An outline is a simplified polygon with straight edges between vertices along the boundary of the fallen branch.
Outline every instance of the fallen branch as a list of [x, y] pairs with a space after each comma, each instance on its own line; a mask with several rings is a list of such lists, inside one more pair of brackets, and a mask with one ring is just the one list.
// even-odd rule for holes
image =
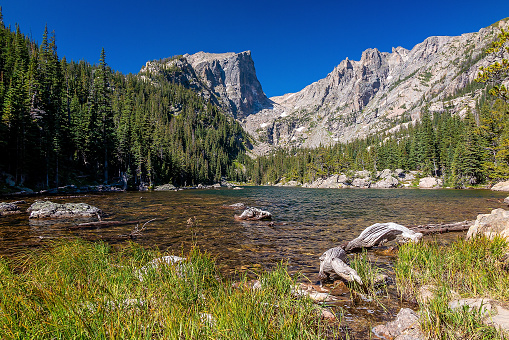
[[448, 223], [430, 224], [427, 225], [409, 226], [410, 230], [421, 233], [424, 235], [437, 234], [452, 232], [460, 232], [467, 231], [473, 225], [475, 221], [466, 220], [461, 222]]
[[346, 252], [340, 247], [336, 247], [328, 250], [320, 257], [320, 265], [319, 278], [322, 280], [330, 278], [339, 277], [347, 281], [348, 282], [355, 281], [361, 285], [363, 284], [361, 279], [357, 272], [345, 263], [346, 259]]
[[80, 224], [73, 226], [67, 228], [71, 230], [82, 229], [102, 228], [111, 226], [122, 225], [138, 224], [141, 222], [139, 221], [97, 221], [93, 222], [81, 223]]
[[368, 227], [355, 239], [348, 243], [345, 249], [347, 251], [363, 248], [369, 248], [382, 245], [387, 242], [397, 238], [402, 242], [409, 242], [407, 241], [417, 242], [422, 238], [423, 234], [416, 232], [396, 223], [388, 222], [390, 223], [377, 223]]

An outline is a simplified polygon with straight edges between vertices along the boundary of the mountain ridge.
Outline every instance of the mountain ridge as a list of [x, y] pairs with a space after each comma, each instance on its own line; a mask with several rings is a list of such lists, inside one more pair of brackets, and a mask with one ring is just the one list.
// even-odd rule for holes
[[[369, 48], [362, 52], [359, 60], [343, 59], [326, 77], [316, 81], [297, 92], [267, 98], [257, 77], [250, 51], [217, 54], [201, 52], [192, 55], [188, 54], [165, 63], [150, 62], [142, 69], [142, 73], [151, 68], [165, 67], [179, 69], [187, 81], [205, 97], [217, 104], [239, 121], [254, 140], [253, 154], [264, 154], [276, 147], [314, 147], [348, 141], [410, 123], [419, 119], [421, 111], [426, 107], [432, 112], [442, 112], [447, 109], [463, 117], [468, 110], [474, 110], [483, 86], [473, 83], [480, 66], [485, 66], [492, 62], [484, 53], [485, 48], [496, 37], [500, 29], [509, 27], [509, 19], [504, 19], [492, 25], [471, 33], [465, 33], [459, 36], [432, 36], [410, 49], [395, 46], [391, 52], [382, 52], [376, 48]], [[466, 95], [460, 96], [456, 95], [470, 86], [472, 90]]]

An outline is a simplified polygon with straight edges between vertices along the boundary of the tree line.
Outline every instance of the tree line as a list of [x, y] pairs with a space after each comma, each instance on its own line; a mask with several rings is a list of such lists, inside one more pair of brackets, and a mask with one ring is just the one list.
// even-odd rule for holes
[[99, 64], [93, 65], [83, 60], [77, 62], [58, 57], [55, 35], [46, 28], [40, 45], [22, 33], [17, 25], [14, 29], [5, 26], [0, 15], [0, 172], [12, 174], [17, 185], [38, 188], [45, 188], [74, 183], [110, 183], [121, 180], [133, 187], [167, 183], [182, 185], [218, 182], [225, 176], [242, 181], [244, 175], [236, 159], [244, 154], [247, 136], [238, 123], [193, 91], [163, 79], [144, 79], [136, 75], [116, 72], [107, 65], [105, 50], [101, 51]]

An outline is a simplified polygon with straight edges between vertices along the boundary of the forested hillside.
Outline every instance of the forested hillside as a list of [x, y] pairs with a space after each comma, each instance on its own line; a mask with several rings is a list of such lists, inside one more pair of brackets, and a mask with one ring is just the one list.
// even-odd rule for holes
[[169, 182], [178, 185], [189, 185], [219, 181], [223, 175], [241, 181], [244, 174], [236, 169], [234, 161], [243, 151], [247, 138], [239, 124], [192, 91], [164, 80], [144, 80], [133, 74], [126, 75], [113, 71], [107, 64], [104, 49], [100, 55], [100, 64], [92, 65], [86, 61], [69, 61], [58, 56], [55, 35], [46, 29], [40, 45], [21, 32], [19, 28], [4, 27], [3, 20], [0, 24], [0, 173], [11, 174], [17, 185], [40, 189], [66, 184], [123, 182], [132, 187], [145, 186]]
[[[424, 176], [442, 177], [446, 185], [456, 187], [490, 183], [509, 178], [509, 96], [505, 85], [509, 79], [509, 32], [502, 30], [498, 37], [484, 53], [498, 56], [500, 60], [480, 69], [476, 82], [483, 85], [483, 94], [477, 102], [475, 110], [469, 110], [464, 118], [447, 110], [431, 115], [427, 109], [422, 110], [419, 121], [402, 124], [398, 130], [374, 135], [348, 143], [312, 149], [299, 149], [287, 150], [281, 149], [269, 156], [259, 158], [249, 164], [247, 174], [256, 183], [273, 183], [291, 181], [306, 183], [335, 174], [358, 170], [368, 170], [374, 172], [385, 169], [420, 170]], [[472, 90], [472, 97], [479, 86], [470, 86], [462, 91], [461, 96]]]

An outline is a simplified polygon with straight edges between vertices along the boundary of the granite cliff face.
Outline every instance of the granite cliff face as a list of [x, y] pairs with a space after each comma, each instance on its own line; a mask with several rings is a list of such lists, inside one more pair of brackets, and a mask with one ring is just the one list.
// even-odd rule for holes
[[486, 66], [494, 61], [493, 56], [484, 54], [485, 47], [495, 39], [501, 28], [508, 29], [509, 19], [505, 19], [477, 32], [454, 37], [442, 36], [431, 37], [409, 50], [402, 47], [393, 48], [391, 52], [382, 52], [376, 49], [369, 49], [363, 52], [359, 61], [345, 59], [326, 77], [306, 87], [299, 92], [271, 98], [266, 97], [257, 78], [250, 52], [215, 54], [201, 52], [148, 63], [140, 70], [140, 75], [153, 81], [162, 76], [169, 81], [191, 88], [218, 105], [237, 119], [254, 139], [254, 154], [263, 154], [275, 147], [314, 147], [348, 141], [382, 131], [394, 131], [419, 119], [421, 111], [427, 104], [431, 112], [450, 111], [461, 116], [474, 109], [482, 90], [474, 81], [480, 66]]
[[484, 66], [494, 61], [493, 56], [488, 56], [483, 52], [486, 46], [497, 37], [500, 27], [508, 28], [509, 20], [505, 20], [476, 32], [454, 37], [441, 36], [428, 38], [410, 50], [401, 47], [393, 48], [390, 53], [372, 49], [364, 51], [359, 61], [345, 59], [326, 77], [306, 87], [299, 92], [277, 97], [270, 98], [275, 104], [271, 110], [264, 110], [248, 117], [244, 123], [246, 130], [259, 141], [255, 153], [263, 153], [275, 146], [313, 147], [352, 140], [376, 132], [390, 129], [395, 130], [418, 119], [424, 106], [428, 103], [430, 112], [440, 112], [446, 110], [464, 116], [469, 109], [474, 111], [476, 101], [481, 94], [480, 86], [474, 82], [480, 66]]
[[163, 75], [168, 80], [194, 89], [205, 97], [208, 98], [238, 119], [242, 119], [263, 109], [272, 107], [272, 102], [266, 97], [258, 80], [250, 51], [238, 53], [230, 53], [216, 54], [200, 52], [192, 55], [187, 54], [182, 56], [159, 61], [148, 62], [141, 70], [140, 74], [145, 77], [152, 78], [156, 75]]

